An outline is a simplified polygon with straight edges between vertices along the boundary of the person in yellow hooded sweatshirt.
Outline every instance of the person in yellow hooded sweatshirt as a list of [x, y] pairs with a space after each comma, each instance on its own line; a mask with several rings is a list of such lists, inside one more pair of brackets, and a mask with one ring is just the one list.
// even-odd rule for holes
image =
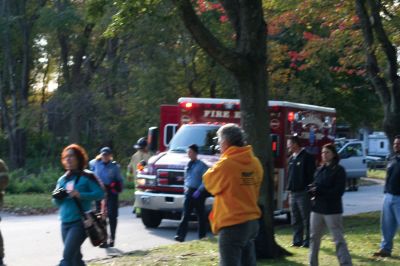
[[236, 124], [228, 124], [223, 126], [218, 130], [217, 134], [221, 152], [220, 160], [203, 175], [203, 182], [207, 191], [214, 196], [214, 201], [213, 208], [209, 217], [211, 223], [211, 227], [214, 234], [219, 234], [219, 241], [220, 265], [244, 265], [249, 266], [256, 265], [256, 258], [254, 241], [258, 233], [259, 226], [258, 221], [261, 215], [261, 211], [258, 206], [259, 190], [263, 175], [263, 169], [259, 160], [255, 157], [251, 146], [245, 144], [243, 131]]

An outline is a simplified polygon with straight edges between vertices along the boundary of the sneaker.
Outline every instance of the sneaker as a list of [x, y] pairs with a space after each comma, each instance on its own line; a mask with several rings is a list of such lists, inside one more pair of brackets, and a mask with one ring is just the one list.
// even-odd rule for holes
[[114, 241], [110, 241], [108, 245], [110, 247], [114, 247]]
[[180, 242], [184, 242], [184, 239], [181, 237], [177, 235], [173, 238], [177, 241]]
[[391, 257], [391, 253], [383, 249], [378, 250], [380, 251], [374, 253], [373, 256], [376, 257]]
[[107, 242], [105, 242], [101, 244], [100, 243], [99, 248], [108, 248], [108, 246]]

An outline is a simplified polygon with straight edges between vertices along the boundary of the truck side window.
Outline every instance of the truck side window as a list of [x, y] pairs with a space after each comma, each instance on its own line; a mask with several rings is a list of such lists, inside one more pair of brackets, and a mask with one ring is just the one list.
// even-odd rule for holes
[[169, 143], [172, 138], [175, 134], [177, 130], [178, 124], [166, 124], [164, 128], [164, 146], [168, 146]]
[[362, 150], [362, 145], [360, 144], [351, 144], [347, 146], [345, 150], [346, 157], [358, 157], [363, 155]]

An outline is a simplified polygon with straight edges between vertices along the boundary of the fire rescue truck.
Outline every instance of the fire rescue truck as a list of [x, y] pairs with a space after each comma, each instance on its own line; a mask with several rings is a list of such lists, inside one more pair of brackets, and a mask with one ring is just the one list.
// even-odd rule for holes
[[[199, 159], [203, 160], [210, 167], [219, 159], [219, 155], [215, 148], [215, 140], [216, 132], [221, 125], [228, 123], [240, 124], [240, 101], [235, 99], [187, 98], [180, 98], [177, 105], [161, 105], [159, 136], [157, 137], [157, 128], [150, 128], [149, 133], [149, 145], [154, 147], [157, 138], [159, 143], [159, 152], [154, 156], [150, 158], [146, 166], [138, 172], [136, 181], [135, 208], [140, 208], [142, 221], [146, 227], [157, 227], [163, 219], [180, 219], [184, 197], [184, 180], [185, 176], [184, 169], [189, 160], [186, 152], [188, 145], [195, 144], [199, 145]], [[321, 146], [334, 141], [336, 116], [336, 112], [334, 108], [282, 101], [269, 101], [270, 123], [272, 146], [272, 153], [274, 157], [275, 214], [288, 214], [288, 195], [285, 190], [287, 179], [285, 173], [288, 154], [286, 146], [287, 136], [297, 134], [301, 139], [304, 147], [318, 159]], [[206, 202], [207, 207], [211, 207], [213, 199], [209, 198]]]

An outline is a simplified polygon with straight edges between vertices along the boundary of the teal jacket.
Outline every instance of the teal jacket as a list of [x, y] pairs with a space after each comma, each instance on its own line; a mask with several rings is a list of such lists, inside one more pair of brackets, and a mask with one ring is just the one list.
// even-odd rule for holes
[[[81, 173], [78, 183], [76, 185], [75, 183], [78, 175], [74, 174], [70, 175], [66, 174], [60, 177], [57, 183], [56, 189], [62, 187], [66, 189], [72, 189], [77, 190], [80, 194], [80, 200], [84, 211], [88, 211], [92, 209], [92, 205], [93, 201], [101, 200], [105, 195], [104, 191], [100, 184], [96, 179], [93, 173], [85, 170], [85, 171]], [[59, 212], [61, 221], [65, 223], [77, 221], [81, 219], [81, 216], [78, 208], [73, 198], [68, 197], [62, 200], [53, 200], [54, 203], [59, 206], [60, 211]]]

